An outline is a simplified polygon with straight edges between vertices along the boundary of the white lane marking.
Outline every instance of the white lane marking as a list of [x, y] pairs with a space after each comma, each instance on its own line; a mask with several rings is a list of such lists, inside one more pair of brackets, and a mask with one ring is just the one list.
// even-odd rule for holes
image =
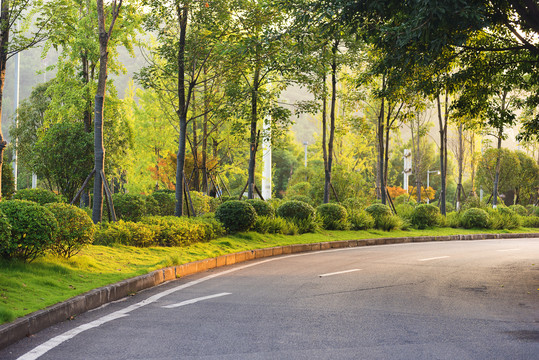
[[430, 258], [420, 259], [417, 261], [428, 261], [447, 258], [451, 257], [449, 256], [441, 256], [439, 257], [434, 257]]
[[228, 295], [231, 295], [231, 293], [223, 292], [225, 293], [222, 293], [206, 296], [183, 301], [179, 303], [163, 306], [163, 308], [174, 308], [183, 306], [196, 303], [202, 301]]
[[272, 258], [249, 264], [210, 275], [175, 287], [154, 295], [138, 303], [134, 304], [105, 316], [89, 323], [81, 325], [73, 329], [46, 341], [29, 352], [21, 356], [16, 360], [35, 360], [62, 343], [85, 331], [99, 326], [109, 321], [124, 317], [130, 312], [155, 302], [163, 297], [184, 289], [191, 287], [215, 278], [258, 265], [287, 258], [311, 255], [316, 253], [340, 251], [352, 249], [353, 248], [344, 248], [342, 249], [336, 249], [325, 251], [308, 252], [304, 253]]
[[352, 270], [347, 270], [338, 272], [328, 273], [319, 275], [319, 277], [325, 277], [330, 276], [343, 274], [352, 272], [361, 271], [361, 269], [350, 269]]
[[515, 249], [510, 249], [496, 250], [499, 252], [514, 251], [518, 251], [522, 249], [519, 248], [513, 248]]

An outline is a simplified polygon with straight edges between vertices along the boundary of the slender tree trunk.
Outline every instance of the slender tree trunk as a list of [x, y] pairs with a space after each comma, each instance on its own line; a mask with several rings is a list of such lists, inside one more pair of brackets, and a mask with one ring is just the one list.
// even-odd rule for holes
[[[324, 177], [328, 171], [328, 161], [327, 138], [327, 85], [326, 72], [324, 68], [322, 79], [323, 88], [322, 99], [322, 145], [324, 165]], [[324, 192], [323, 203], [329, 203], [329, 187], [326, 187], [326, 180], [325, 178], [324, 187]]]
[[108, 43], [116, 20], [122, 5], [122, 0], [117, 4], [115, 0], [113, 4], [111, 23], [108, 30], [105, 28], [105, 17], [103, 0], [97, 0], [98, 25], [99, 33], [100, 55], [99, 72], [96, 96], [95, 98], [94, 121], [94, 159], [95, 163], [94, 192], [92, 215], [93, 222], [97, 223], [102, 220], [103, 192], [105, 150], [103, 144], [103, 119], [104, 101], [106, 88], [108, 59]]
[[475, 134], [472, 132], [470, 136], [470, 143], [471, 165], [471, 174], [472, 192], [473, 196], [476, 196], [475, 175], [476, 168], [475, 167]]
[[[382, 204], [386, 204], [386, 195], [384, 190], [385, 188], [384, 177], [385, 179], [384, 172], [385, 167], [384, 162], [385, 157], [384, 144], [384, 137], [385, 129], [384, 131], [385, 111], [385, 97], [382, 97], [381, 101], [380, 112], [378, 119], [378, 160], [379, 194]], [[385, 76], [382, 80], [382, 88], [385, 89]]]
[[464, 151], [463, 136], [463, 125], [464, 124], [460, 123], [458, 129], [458, 134], [459, 138], [458, 139], [458, 180], [457, 193], [456, 210], [458, 211], [460, 210], [461, 200], [462, 183], [463, 173]]
[[202, 146], [201, 153], [202, 161], [201, 165], [202, 177], [202, 191], [208, 194], [208, 187], [207, 152], [208, 130], [208, 119], [209, 103], [208, 99], [207, 76], [207, 69], [205, 65], [204, 68], [204, 110], [203, 125]]
[[193, 100], [192, 109], [193, 115], [192, 124], [192, 128], [193, 138], [191, 147], [192, 151], [193, 159], [193, 180], [191, 186], [195, 191], [200, 191], [199, 170], [198, 163], [199, 165], [198, 156], [198, 132], [196, 116], [196, 106], [195, 97], [196, 91], [193, 91], [192, 100]]
[[392, 110], [391, 105], [392, 104], [388, 103], [388, 109], [386, 118], [385, 133], [384, 159], [384, 164], [383, 183], [382, 192], [386, 198], [387, 180], [388, 174], [389, 152], [389, 138], [391, 127], [391, 116]]
[[254, 194], [256, 161], [257, 143], [258, 139], [257, 134], [258, 106], [258, 94], [260, 78], [260, 68], [258, 64], [253, 75], [253, 80], [251, 98], [251, 113], [250, 136], [250, 152], [248, 172], [248, 199], [254, 199]]
[[494, 209], [497, 208], [498, 191], [499, 183], [499, 178], [501, 163], [501, 148], [503, 133], [503, 127], [500, 127], [499, 132], [498, 130], [497, 149], [496, 165], [495, 172], [495, 177], [493, 187], [493, 192], [492, 194], [493, 198], [492, 202], [492, 206]]
[[421, 166], [420, 143], [421, 135], [421, 125], [419, 120], [418, 119], [417, 130], [417, 148], [416, 152], [415, 169], [416, 178], [415, 180], [416, 184], [417, 200], [418, 203], [421, 203], [421, 176], [420, 172]]
[[7, 47], [9, 43], [10, 29], [9, 25], [10, 15], [10, 0], [3, 0], [1, 4], [0, 25], [0, 201], [2, 197], [2, 185], [1, 181], [2, 175], [2, 167], [4, 159], [4, 152], [8, 142], [5, 139], [2, 132], [2, 117], [3, 94], [5, 82], [5, 77], [7, 58]]
[[328, 203], [330, 198], [332, 167], [333, 159], [334, 139], [335, 131], [336, 103], [337, 81], [337, 53], [339, 41], [336, 39], [332, 48], [331, 80], [332, 92], [331, 96], [330, 115], [330, 128], [328, 146], [327, 162], [327, 166], [325, 170], [324, 203]]
[[179, 135], [177, 158], [176, 181], [176, 188], [175, 192], [176, 200], [175, 215], [179, 217], [183, 215], [183, 203], [184, 181], [184, 169], [186, 149], [187, 121], [187, 103], [185, 91], [185, 52], [188, 9], [187, 5], [181, 7], [177, 4], [177, 15], [180, 28], [180, 32], [178, 54], [178, 108], [177, 112], [179, 119], [180, 130]]
[[440, 211], [442, 215], [446, 215], [446, 163], [447, 165], [446, 158], [447, 138], [446, 140], [447, 128], [448, 93], [446, 90], [445, 99], [445, 114], [442, 115], [440, 96], [438, 94], [437, 98], [437, 102], [438, 116], [440, 131], [440, 169], [441, 179], [440, 202]]

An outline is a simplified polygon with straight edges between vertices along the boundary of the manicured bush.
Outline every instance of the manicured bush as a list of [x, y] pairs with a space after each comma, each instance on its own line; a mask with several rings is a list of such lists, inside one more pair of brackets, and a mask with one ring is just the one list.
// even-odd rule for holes
[[3, 257], [8, 258], [18, 258], [25, 261], [31, 261], [45, 253], [54, 242], [54, 237], [57, 231], [58, 225], [54, 216], [48, 209], [33, 202], [24, 200], [9, 200], [0, 202], [0, 209], [6, 216], [11, 226], [11, 238], [6, 247], [0, 250]]
[[1, 210], [0, 213], [0, 256], [2, 256], [2, 253], [3, 249], [6, 249], [10, 247], [11, 235], [11, 228], [12, 228], [6, 215], [5, 216]]
[[312, 198], [308, 196], [302, 195], [294, 195], [296, 196], [292, 196], [287, 199], [289, 201], [299, 201], [304, 202], [312, 206], [314, 202]]
[[539, 217], [535, 216], [527, 216], [522, 218], [522, 225], [523, 227], [532, 228], [539, 228]]
[[347, 210], [349, 214], [350, 214], [355, 211], [359, 211], [365, 207], [365, 204], [363, 200], [356, 198], [346, 198], [342, 203], [342, 204]]
[[388, 223], [392, 221], [386, 221], [385, 218], [388, 217], [392, 216], [392, 213], [390, 208], [386, 205], [378, 203], [368, 206], [365, 210], [366, 212], [370, 214], [373, 218], [375, 222], [375, 228], [380, 229], [382, 228], [382, 221], [384, 221]]
[[314, 233], [318, 231], [320, 229], [321, 225], [318, 217], [314, 216], [313, 217], [305, 219], [301, 219], [293, 218], [288, 221], [292, 222], [297, 228], [297, 230], [299, 234], [310, 233]]
[[44, 204], [50, 203], [65, 202], [65, 200], [62, 196], [58, 195], [51, 191], [45, 189], [37, 188], [31, 189], [23, 189], [19, 190], [14, 194], [12, 198], [14, 199], [32, 201], [41, 205], [46, 205]]
[[489, 220], [487, 212], [485, 210], [477, 208], [469, 208], [462, 213], [461, 218], [461, 226], [467, 229], [474, 228], [489, 228]]
[[389, 231], [401, 228], [403, 224], [403, 222], [399, 216], [393, 215], [388, 215], [390, 216], [384, 215], [386, 216], [381, 216], [378, 221], [378, 228], [383, 230], [385, 231]]
[[246, 200], [255, 210], [258, 216], [271, 217], [275, 217], [275, 211], [273, 207], [267, 202], [260, 199], [250, 199]]
[[415, 207], [412, 213], [411, 220], [412, 224], [419, 229], [424, 229], [428, 227], [433, 227], [439, 225], [441, 216], [439, 209], [435, 206], [431, 204], [420, 204]]
[[248, 231], [254, 224], [256, 220], [256, 211], [250, 204], [244, 201], [234, 200], [229, 200], [220, 205], [217, 209], [214, 217], [221, 222], [227, 230], [229, 232], [235, 232]]
[[309, 193], [312, 187], [312, 185], [308, 182], [300, 182], [293, 185], [287, 189], [287, 196], [290, 197], [301, 195], [302, 196], [308, 196]]
[[277, 217], [258, 216], [252, 230], [256, 232], [264, 234], [267, 233], [275, 234], [294, 235], [298, 233], [298, 228], [294, 223], [290, 222], [283, 218]]
[[526, 216], [528, 215], [528, 211], [524, 206], [517, 204], [515, 205], [508, 206], [510, 207], [508, 208], [512, 210], [516, 213], [521, 216]]
[[365, 230], [373, 228], [375, 224], [373, 217], [365, 211], [360, 210], [358, 211], [354, 211], [350, 213], [349, 219], [351, 226], [351, 230]]
[[201, 220], [183, 217], [168, 216], [166, 217], [149, 217], [141, 219], [141, 224], [147, 225], [155, 234], [155, 245], [164, 246], [184, 246], [198, 242], [211, 239], [214, 235], [212, 228], [209, 222], [206, 223]]
[[58, 223], [58, 230], [55, 237], [55, 241], [51, 247], [53, 252], [61, 256], [68, 258], [78, 253], [83, 247], [92, 243], [95, 230], [92, 220], [85, 211], [75, 206], [63, 203], [51, 203], [44, 206], [50, 210], [55, 217]]
[[99, 245], [111, 245], [116, 243], [119, 244], [131, 246], [142, 247], [157, 246], [158, 244], [155, 228], [145, 224], [120, 220], [116, 222], [101, 223], [95, 234], [94, 244]]
[[521, 217], [512, 210], [506, 207], [502, 207], [495, 209], [488, 209], [487, 211], [489, 218], [489, 228], [496, 229], [515, 229], [521, 226], [522, 222]]
[[414, 211], [415, 207], [410, 203], [403, 203], [396, 205], [396, 209], [397, 215], [407, 222], [412, 223], [412, 215]]
[[148, 215], [161, 216], [173, 216], [175, 212], [176, 199], [174, 192], [160, 190], [154, 192], [150, 195], [146, 197], [146, 212]]
[[316, 208], [317, 215], [321, 218], [322, 222], [322, 227], [327, 230], [344, 230], [348, 228], [348, 222], [347, 224], [348, 215], [347, 211], [345, 207], [339, 204], [333, 203], [328, 203], [320, 205]]
[[136, 195], [125, 193], [118, 193], [112, 195], [113, 202], [116, 215], [117, 219], [120, 220], [135, 222], [139, 221], [143, 217], [146, 212], [146, 201], [142, 195]]
[[450, 227], [452, 228], [456, 228], [460, 227], [461, 222], [460, 217], [461, 212], [450, 212], [446, 214], [445, 225]]
[[315, 211], [313, 207], [307, 203], [302, 201], [294, 200], [289, 200], [280, 205], [277, 211], [278, 216], [287, 219], [301, 220], [305, 220], [310, 219], [314, 217]]

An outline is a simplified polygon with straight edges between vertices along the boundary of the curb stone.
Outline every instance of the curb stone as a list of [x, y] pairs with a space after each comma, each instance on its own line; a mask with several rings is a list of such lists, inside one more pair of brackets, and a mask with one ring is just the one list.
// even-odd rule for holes
[[389, 238], [352, 240], [291, 245], [245, 251], [202, 260], [162, 269], [93, 290], [47, 308], [27, 315], [6, 324], [0, 325], [0, 350], [24, 338], [60, 322], [71, 319], [80, 314], [146, 289], [182, 277], [209, 270], [215, 268], [267, 257], [323, 250], [364, 246], [437, 241], [457, 241], [520, 238], [539, 238], [539, 233], [504, 233], [500, 234], [483, 234]]

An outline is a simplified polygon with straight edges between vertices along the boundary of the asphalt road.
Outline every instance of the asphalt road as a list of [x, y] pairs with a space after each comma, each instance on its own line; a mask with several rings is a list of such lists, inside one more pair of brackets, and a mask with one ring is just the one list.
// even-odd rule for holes
[[74, 320], [60, 324], [22, 341], [0, 352], [0, 359], [217, 359], [509, 359], [539, 359], [539, 239], [518, 239], [404, 244], [343, 249], [278, 257], [218, 269], [171, 282], [79, 316]]

